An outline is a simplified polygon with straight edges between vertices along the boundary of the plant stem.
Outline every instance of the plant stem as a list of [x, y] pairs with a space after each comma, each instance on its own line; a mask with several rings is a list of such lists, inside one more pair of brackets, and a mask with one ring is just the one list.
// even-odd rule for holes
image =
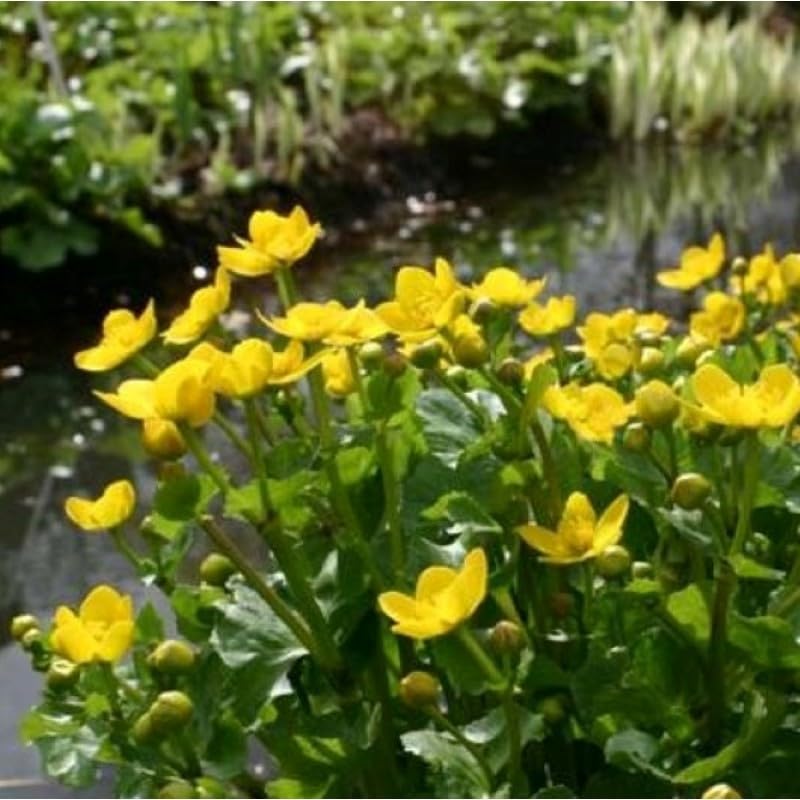
[[519, 793], [526, 793], [521, 785], [523, 776], [521, 768], [521, 738], [518, 709], [513, 699], [513, 683], [511, 681], [503, 699], [503, 709], [505, 717], [509, 748], [509, 760], [507, 766], [508, 781], [511, 787], [511, 796], [519, 796]]
[[668, 446], [669, 460], [669, 484], [677, 477], [679, 468], [678, 462], [677, 449], [674, 430], [672, 426], [668, 426], [663, 431]]
[[463, 626], [457, 629], [456, 634], [460, 641], [463, 645], [481, 671], [489, 681], [493, 690], [497, 691], [503, 691], [506, 687], [507, 682], [506, 679], [481, 645], [468, 628]]
[[403, 537], [402, 519], [400, 512], [401, 504], [400, 487], [394, 473], [394, 468], [386, 421], [382, 419], [376, 426], [375, 439], [382, 480], [389, 533], [391, 562], [394, 579], [397, 586], [402, 587], [405, 583], [405, 549]]
[[486, 415], [483, 408], [472, 400], [461, 387], [444, 373], [437, 369], [434, 373], [441, 384], [451, 392], [476, 418], [481, 425], [485, 426], [487, 422]]
[[435, 723], [447, 731], [473, 756], [483, 772], [489, 787], [493, 785], [493, 773], [488, 763], [477, 746], [465, 737], [463, 733], [448, 719], [441, 712], [438, 708], [431, 706], [425, 711]]
[[546, 482], [550, 491], [551, 501], [551, 516], [550, 523], [555, 525], [560, 518], [563, 508], [562, 500], [555, 462], [552, 455], [547, 438], [539, 420], [534, 416], [531, 420], [530, 425], [537, 444], [542, 462], [542, 466]]
[[735, 575], [729, 563], [724, 560], [719, 560], [711, 616], [711, 627], [707, 676], [707, 685], [710, 703], [710, 737], [713, 745], [719, 745], [721, 738], [725, 712], [726, 695], [725, 678], [725, 651], [727, 640], [727, 628], [729, 604], [735, 585]]
[[583, 606], [583, 613], [584, 623], [587, 629], [591, 628], [590, 621], [593, 607], [594, 591], [594, 569], [591, 563], [587, 562], [582, 565], [583, 581], [584, 581]]
[[751, 517], [752, 509], [759, 470], [759, 443], [756, 431], [751, 431], [746, 434], [744, 445], [743, 477], [739, 499], [739, 507], [736, 528], [729, 555], [734, 555], [741, 552], [751, 531]]
[[203, 515], [197, 521], [218, 549], [229, 558], [243, 575], [249, 584], [270, 607], [273, 611], [312, 655], [316, 654], [319, 660], [324, 664], [324, 659], [319, 658], [318, 649], [306, 625], [300, 618], [250, 564], [247, 558], [210, 515]]
[[250, 449], [243, 437], [239, 434], [234, 425], [220, 411], [215, 411], [213, 418], [214, 423], [222, 430], [236, 448], [249, 459], [251, 456]]
[[197, 432], [186, 423], [179, 423], [178, 427], [190, 451], [204, 471], [210, 476], [222, 494], [226, 495], [230, 488], [229, 483], [225, 474], [212, 460], [201, 439]]
[[141, 560], [139, 556], [128, 543], [121, 528], [118, 526], [110, 529], [111, 536], [115, 544], [120, 551], [131, 564], [137, 572], [141, 569]]

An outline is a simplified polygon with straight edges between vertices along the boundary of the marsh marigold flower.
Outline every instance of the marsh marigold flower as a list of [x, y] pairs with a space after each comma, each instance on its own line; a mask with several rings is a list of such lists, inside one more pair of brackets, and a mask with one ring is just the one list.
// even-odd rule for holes
[[119, 386], [116, 393], [94, 391], [96, 396], [123, 415], [140, 420], [155, 418], [171, 420], [177, 422], [184, 421], [195, 428], [205, 424], [215, 412], [215, 396], [209, 380], [210, 364], [198, 358], [187, 357], [169, 366], [153, 380], [136, 379], [125, 381]]
[[109, 484], [98, 499], [93, 500], [72, 496], [67, 499], [65, 505], [65, 511], [70, 520], [83, 530], [90, 531], [104, 530], [116, 527], [126, 521], [132, 514], [136, 499], [134, 487], [128, 480], [121, 480]]
[[574, 323], [576, 308], [575, 296], [566, 295], [562, 297], [550, 297], [544, 305], [533, 303], [523, 310], [519, 316], [520, 326], [530, 335], [536, 337], [550, 336], [568, 328]]
[[404, 266], [398, 272], [395, 283], [395, 299], [377, 306], [376, 312], [392, 332], [405, 341], [420, 342], [429, 338], [453, 321], [463, 311], [465, 300], [465, 291], [456, 279], [452, 267], [446, 260], [439, 258], [435, 263], [434, 274], [418, 266]]
[[658, 282], [664, 287], [676, 289], [683, 291], [690, 291], [708, 280], [712, 279], [718, 275], [724, 263], [725, 257], [725, 247], [724, 240], [720, 233], [716, 233], [711, 238], [707, 247], [693, 246], [686, 249], [682, 254], [679, 268], [659, 272], [656, 277]]
[[713, 346], [736, 338], [744, 327], [746, 312], [744, 305], [737, 297], [731, 296], [723, 292], [715, 291], [706, 295], [703, 301], [703, 310], [693, 313], [690, 318], [690, 333], [694, 338], [708, 343]]
[[333, 397], [342, 398], [354, 392], [357, 388], [356, 379], [353, 373], [346, 349], [338, 349], [325, 353], [321, 361], [325, 388], [326, 392]]
[[226, 269], [219, 267], [216, 272], [214, 284], [196, 290], [192, 295], [187, 309], [176, 317], [162, 335], [165, 341], [170, 344], [185, 344], [190, 343], [201, 337], [223, 311], [227, 309], [230, 298], [230, 277]]
[[117, 309], [112, 311], [105, 317], [102, 328], [102, 340], [95, 346], [78, 352], [74, 357], [74, 363], [81, 370], [99, 372], [110, 370], [118, 366], [140, 350], [155, 336], [157, 329], [154, 304], [152, 299], [138, 318], [129, 309]]
[[267, 318], [258, 313], [259, 319], [266, 325], [278, 334], [287, 338], [307, 342], [319, 342], [332, 335], [342, 322], [347, 311], [343, 305], [337, 301], [329, 301], [324, 303], [302, 302], [295, 305], [282, 317]]
[[573, 492], [568, 498], [556, 532], [535, 524], [520, 525], [517, 531], [527, 544], [540, 552], [542, 561], [553, 564], [566, 565], [577, 563], [599, 556], [607, 548], [618, 543], [622, 536], [624, 523], [628, 512], [629, 500], [626, 495], [620, 495], [605, 509], [599, 520], [587, 496], [580, 492]]
[[473, 284], [469, 292], [471, 299], [488, 299], [501, 308], [521, 308], [532, 302], [541, 292], [545, 286], [545, 279], [527, 280], [515, 271], [506, 267], [496, 267], [488, 272], [479, 283]]
[[143, 446], [148, 453], [156, 458], [169, 459], [178, 459], [186, 452], [186, 444], [178, 428], [172, 421], [155, 418], [143, 420], [141, 437]]
[[745, 274], [738, 284], [742, 294], [755, 296], [760, 302], [778, 305], [786, 301], [787, 295], [787, 290], [780, 264], [776, 260], [774, 250], [771, 245], [766, 245], [763, 251], [755, 256], [750, 260]]
[[85, 663], [93, 661], [115, 662], [119, 660], [131, 646], [134, 632], [133, 606], [130, 596], [120, 594], [110, 586], [101, 585], [94, 588], [84, 599], [77, 614], [65, 606], [58, 607], [54, 619], [54, 627], [50, 635], [50, 641], [54, 651], [75, 663]]
[[419, 575], [414, 596], [394, 591], [384, 592], [378, 597], [379, 609], [395, 623], [391, 630], [397, 634], [421, 640], [443, 635], [455, 629], [472, 616], [487, 594], [488, 568], [486, 556], [482, 549], [476, 548], [468, 553], [460, 570], [442, 566], [433, 566], [426, 569]]
[[719, 367], [713, 364], [705, 364], [697, 370], [691, 380], [692, 388], [699, 413], [709, 421], [728, 426], [746, 428], [781, 427], [793, 421], [800, 410], [800, 381], [787, 364], [771, 365], [764, 368], [757, 381], [748, 385], [739, 384]]
[[276, 269], [290, 266], [308, 253], [322, 229], [318, 223], [311, 224], [305, 210], [297, 205], [287, 217], [270, 210], [254, 212], [249, 221], [249, 239], [236, 237], [239, 247], [217, 247], [220, 265], [235, 274], [250, 277], [255, 277], [271, 273]]
[[388, 327], [375, 311], [367, 307], [364, 301], [360, 300], [355, 306], [343, 312], [335, 328], [322, 340], [324, 344], [339, 347], [356, 346], [382, 337], [389, 332]]
[[583, 386], [573, 382], [564, 386], [551, 386], [545, 392], [542, 399], [544, 407], [553, 417], [564, 420], [579, 437], [591, 441], [611, 443], [616, 429], [626, 424], [631, 415], [631, 405], [625, 402], [621, 395], [605, 384], [595, 383]]

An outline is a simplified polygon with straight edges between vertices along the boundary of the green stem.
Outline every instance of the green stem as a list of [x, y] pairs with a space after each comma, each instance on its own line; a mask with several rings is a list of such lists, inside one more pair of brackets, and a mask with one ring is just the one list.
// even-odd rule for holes
[[729, 605], [735, 586], [735, 575], [728, 561], [720, 561], [715, 586], [711, 617], [711, 627], [708, 662], [707, 685], [710, 703], [710, 737], [713, 745], [718, 746], [721, 740], [726, 704], [725, 667], [725, 652], [727, 641], [727, 629]]
[[208, 535], [217, 549], [227, 556], [242, 574], [253, 589], [263, 599], [276, 615], [294, 634], [300, 643], [324, 665], [325, 660], [319, 652], [316, 644], [304, 622], [277, 593], [266, 582], [250, 564], [247, 558], [211, 516], [205, 515], [198, 518], [198, 523]]
[[567, 363], [565, 350], [559, 334], [555, 334], [549, 337], [549, 342], [555, 356], [556, 366], [559, 379], [559, 383], [563, 383], [566, 378], [566, 369]]
[[132, 361], [148, 378], [152, 379], [158, 376], [161, 371], [157, 365], [141, 353], [138, 353], [133, 356]]
[[584, 584], [583, 601], [583, 619], [587, 630], [591, 629], [591, 622], [590, 620], [593, 608], [594, 592], [594, 567], [590, 562], [586, 562], [582, 565], [583, 580]]
[[400, 487], [394, 473], [392, 453], [387, 430], [387, 422], [383, 420], [377, 424], [375, 434], [376, 449], [380, 467], [389, 533], [391, 562], [395, 582], [398, 587], [402, 587], [405, 583], [405, 551], [401, 513]]
[[503, 709], [506, 721], [506, 730], [508, 738], [509, 752], [509, 760], [507, 766], [508, 779], [511, 789], [511, 796], [520, 796], [526, 793], [522, 787], [523, 777], [521, 766], [521, 738], [519, 716], [517, 707], [513, 699], [513, 683], [510, 682], [510, 686], [503, 699]]
[[486, 426], [487, 420], [485, 410], [471, 399], [462, 388], [442, 371], [436, 370], [435, 374], [440, 383], [452, 393], [476, 418], [481, 425]]
[[675, 435], [674, 430], [672, 426], [668, 426], [663, 431], [668, 446], [669, 460], [669, 469], [670, 475], [669, 480], [669, 484], [677, 477], [679, 468]]
[[120, 527], [114, 527], [109, 531], [115, 544], [120, 551], [131, 564], [138, 573], [142, 564], [141, 559], [129, 544], [125, 538], [123, 531]]
[[458, 638], [475, 663], [483, 673], [495, 691], [504, 691], [506, 687], [507, 683], [506, 679], [484, 649], [477, 640], [469, 629], [463, 626], [457, 629], [456, 634]]
[[551, 503], [551, 516], [550, 523], [555, 525], [561, 517], [563, 506], [557, 470], [546, 436], [539, 420], [534, 416], [531, 420], [530, 425], [539, 450], [545, 479], [550, 491]]
[[752, 431], [747, 433], [744, 445], [744, 458], [742, 483], [739, 498], [739, 506], [736, 529], [730, 551], [730, 555], [735, 555], [741, 552], [751, 531], [751, 516], [759, 470], [759, 444], [756, 432]]
[[506, 386], [488, 369], [482, 367], [481, 374], [495, 392], [501, 399], [509, 415], [519, 416], [522, 410], [522, 403], [520, 399], [515, 396], [511, 390]]
[[214, 422], [225, 434], [236, 448], [249, 459], [251, 456], [250, 449], [246, 441], [238, 432], [233, 424], [221, 413], [221, 412], [215, 411], [213, 418]]
[[186, 423], [178, 423], [179, 429], [190, 451], [204, 471], [210, 476], [219, 489], [223, 496], [229, 491], [230, 486], [224, 472], [213, 462], [200, 437], [195, 430]]
[[448, 732], [471, 754], [478, 764], [482, 771], [489, 787], [491, 787], [494, 779], [491, 768], [478, 747], [464, 736], [462, 732], [434, 706], [430, 706], [425, 711], [433, 721]]
[[357, 355], [352, 347], [347, 347], [346, 352], [350, 368], [362, 408], [363, 416], [368, 419], [372, 414], [371, 406], [361, 373], [361, 367]]

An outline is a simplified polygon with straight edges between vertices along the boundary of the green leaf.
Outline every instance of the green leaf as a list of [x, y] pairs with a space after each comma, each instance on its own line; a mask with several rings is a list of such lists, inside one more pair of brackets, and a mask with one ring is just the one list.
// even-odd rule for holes
[[221, 780], [230, 779], [242, 773], [246, 766], [248, 753], [247, 744], [247, 737], [240, 723], [231, 714], [227, 714], [221, 718], [217, 718], [214, 723], [213, 733], [203, 755], [202, 761], [205, 772]]
[[481, 436], [480, 422], [461, 402], [448, 391], [443, 389], [427, 389], [418, 396], [415, 411], [421, 423], [426, 442], [432, 455], [447, 466], [455, 469], [463, 452]]
[[174, 540], [196, 516], [204, 511], [213, 497], [217, 494], [218, 490], [211, 478], [205, 475], [200, 476], [188, 474], [173, 478], [161, 484], [157, 490], [153, 502], [153, 512], [150, 518], [153, 530], [168, 541]]
[[446, 533], [453, 537], [462, 539], [463, 547], [468, 548], [484, 541], [488, 537], [501, 534], [502, 528], [475, 500], [472, 496], [464, 492], [457, 491], [448, 493], [439, 498], [436, 503], [423, 513], [423, 518], [435, 521], [444, 521], [448, 523], [445, 529]]
[[698, 643], [703, 645], [707, 643], [710, 635], [710, 616], [705, 597], [696, 585], [692, 584], [684, 589], [669, 596], [666, 602], [667, 611], [680, 626]]
[[[502, 708], [495, 708], [483, 717], [462, 728], [462, 732], [468, 740], [480, 746], [493, 771], [499, 772], [509, 759], [509, 739], [506, 723], [506, 716]], [[521, 706], [515, 704], [517, 718], [519, 722], [521, 747], [532, 741], [542, 742], [547, 732], [544, 717], [540, 714], [536, 714]]]
[[645, 772], [661, 779], [668, 779], [668, 775], [652, 763], [658, 753], [658, 741], [651, 735], [637, 729], [627, 729], [612, 735], [606, 742], [604, 749], [605, 757], [608, 763], [631, 772]]
[[773, 616], [746, 617], [731, 611], [729, 625], [729, 639], [731, 644], [740, 650], [749, 661], [757, 666], [770, 669], [800, 669], [800, 651], [791, 626], [786, 620]]
[[781, 570], [775, 569], [762, 564], [743, 554], [739, 553], [731, 556], [729, 560], [737, 577], [744, 579], [775, 581], [782, 580], [785, 576], [785, 572]]
[[667, 509], [661, 508], [657, 510], [657, 515], [666, 522], [668, 526], [682, 538], [692, 544], [705, 550], [710, 550], [712, 545], [712, 537], [710, 531], [704, 529], [706, 525], [706, 517], [701, 510], [689, 511], [678, 508]]
[[405, 751], [423, 760], [431, 769], [430, 781], [435, 789], [437, 797], [484, 797], [489, 795], [491, 788], [478, 762], [464, 746], [454, 740], [447, 734], [425, 729], [406, 733], [401, 736], [401, 742]]
[[145, 645], [162, 640], [164, 637], [164, 626], [160, 616], [153, 605], [149, 601], [143, 605], [136, 618], [135, 631], [135, 637], [137, 642]]
[[536, 412], [540, 405], [543, 395], [547, 389], [558, 381], [558, 373], [550, 364], [539, 364], [533, 371], [527, 385], [526, 394], [524, 404], [524, 413], [526, 420], [530, 420]]

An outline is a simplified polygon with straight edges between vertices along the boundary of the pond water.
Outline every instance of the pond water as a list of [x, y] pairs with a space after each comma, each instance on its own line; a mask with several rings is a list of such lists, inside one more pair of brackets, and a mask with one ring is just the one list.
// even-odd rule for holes
[[[787, 135], [739, 149], [637, 151], [558, 163], [478, 164], [461, 183], [457, 196], [436, 196], [421, 186], [417, 194], [389, 204], [369, 221], [353, 219], [327, 236], [310, 263], [297, 269], [307, 295], [376, 300], [390, 291], [393, 272], [402, 263], [430, 264], [437, 254], [449, 258], [465, 278], [498, 264], [516, 265], [530, 275], [547, 273], [552, 291], [576, 293], [582, 310], [630, 305], [663, 307], [680, 314], [681, 307], [654, 286], [654, 271], [673, 265], [685, 243], [705, 242], [714, 230], [724, 230], [736, 251], [750, 253], [769, 240], [781, 251], [800, 247], [800, 137]], [[153, 485], [150, 466], [141, 459], [135, 426], [124, 423], [92, 400], [90, 381], [71, 367], [71, 352], [94, 339], [103, 308], [125, 300], [143, 304], [141, 274], [135, 291], [117, 288], [89, 311], [78, 310], [68, 296], [47, 305], [47, 319], [18, 331], [12, 309], [19, 301], [35, 305], [36, 298], [20, 298], [5, 290], [0, 296], [0, 707], [0, 796], [58, 796], [69, 794], [39, 782], [38, 754], [18, 744], [18, 720], [37, 699], [41, 678], [30, 671], [24, 653], [7, 642], [8, 620], [24, 609], [48, 617], [59, 602], [74, 603], [96, 582], [112, 582], [142, 599], [145, 593], [105, 537], [77, 533], [65, 520], [62, 510], [65, 498], [72, 493], [95, 494], [108, 480], [130, 476], [145, 497]], [[152, 284], [173, 305], [181, 301], [207, 272], [188, 262]], [[275, 301], [266, 282], [261, 296], [250, 285], [239, 312], [254, 304], [270, 307]]]

